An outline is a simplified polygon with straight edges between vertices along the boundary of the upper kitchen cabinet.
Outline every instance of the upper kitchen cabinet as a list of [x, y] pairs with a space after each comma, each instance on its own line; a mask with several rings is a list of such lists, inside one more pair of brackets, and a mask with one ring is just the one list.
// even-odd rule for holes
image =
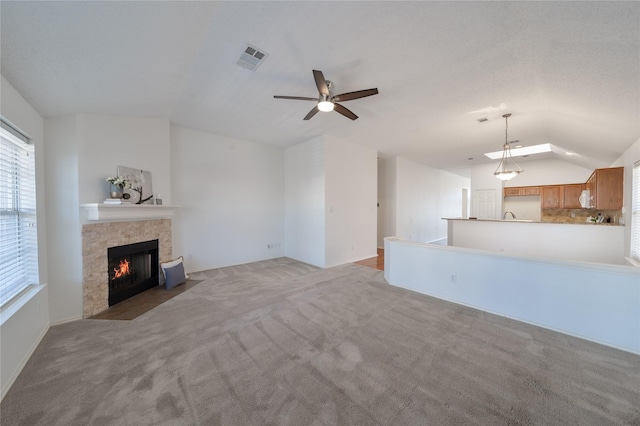
[[521, 187], [521, 194], [519, 195], [526, 196], [539, 195], [540, 193], [540, 188], [537, 186], [533, 186], [531, 187]]
[[578, 209], [582, 207], [580, 201], [580, 197], [582, 193], [583, 189], [585, 189], [585, 185], [581, 184], [571, 184], [567, 185], [563, 185], [563, 197], [562, 195], [563, 202], [562, 207], [566, 209]]
[[540, 194], [540, 187], [536, 186], [528, 186], [526, 187], [505, 187], [503, 190], [505, 197], [510, 196], [531, 196]]
[[579, 198], [585, 185], [581, 184], [569, 184], [565, 185], [556, 185], [542, 186], [540, 187], [541, 199], [541, 207], [544, 209], [556, 208], [573, 209], [581, 208], [581, 206]]
[[596, 169], [586, 183], [586, 187], [590, 192], [592, 203], [592, 208], [607, 210], [617, 210], [622, 208], [623, 204], [623, 191], [624, 171], [623, 167]]
[[541, 206], [543, 209], [556, 208], [562, 208], [563, 196], [563, 186], [559, 185], [552, 185], [548, 186], [544, 186], [540, 187]]

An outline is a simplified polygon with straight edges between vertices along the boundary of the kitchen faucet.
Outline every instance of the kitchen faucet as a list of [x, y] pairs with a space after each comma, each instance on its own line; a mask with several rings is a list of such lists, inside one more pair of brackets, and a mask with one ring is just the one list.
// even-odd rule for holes
[[512, 211], [508, 210], [506, 211], [505, 211], [502, 217], [503, 221], [504, 220], [506, 219], [506, 215], [509, 213], [511, 214], [513, 219], [516, 219], [516, 217], [514, 213]]

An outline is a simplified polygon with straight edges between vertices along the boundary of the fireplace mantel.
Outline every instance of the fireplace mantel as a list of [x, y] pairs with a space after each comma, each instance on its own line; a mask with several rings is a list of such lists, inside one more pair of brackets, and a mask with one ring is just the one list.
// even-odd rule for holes
[[171, 218], [176, 210], [179, 206], [166, 205], [136, 204], [123, 204], [117, 205], [98, 203], [80, 204], [81, 209], [85, 212], [87, 221], [112, 221], [156, 219], [167, 218]]

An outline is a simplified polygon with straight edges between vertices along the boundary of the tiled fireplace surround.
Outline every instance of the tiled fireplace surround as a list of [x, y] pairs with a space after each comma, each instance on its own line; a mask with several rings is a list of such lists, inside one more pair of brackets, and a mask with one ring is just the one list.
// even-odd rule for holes
[[172, 228], [171, 219], [154, 219], [152, 220], [120, 221], [84, 224], [82, 228], [83, 287], [83, 318], [88, 318], [108, 308], [108, 290], [109, 280], [107, 256], [107, 249], [111, 247], [158, 239], [159, 243], [159, 257], [160, 261], [172, 260]]

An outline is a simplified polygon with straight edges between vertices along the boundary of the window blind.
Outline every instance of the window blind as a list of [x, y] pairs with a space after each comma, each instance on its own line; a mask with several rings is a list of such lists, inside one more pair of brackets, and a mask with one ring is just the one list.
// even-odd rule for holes
[[640, 161], [634, 165], [633, 171], [632, 194], [632, 207], [631, 230], [631, 257], [640, 261]]
[[4, 120], [0, 118], [0, 306], [4, 305], [28, 286], [38, 283], [37, 241], [34, 146], [29, 143], [29, 138]]

